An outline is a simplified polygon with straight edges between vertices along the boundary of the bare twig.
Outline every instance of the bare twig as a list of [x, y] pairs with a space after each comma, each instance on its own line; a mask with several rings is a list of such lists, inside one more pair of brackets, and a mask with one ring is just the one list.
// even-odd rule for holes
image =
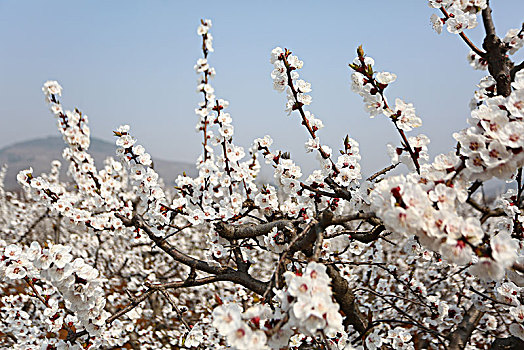
[[370, 182], [374, 180], [378, 177], [397, 167], [400, 163], [400, 162], [393, 164], [375, 173], [369, 177], [368, 176], [367, 181], [371, 181]]

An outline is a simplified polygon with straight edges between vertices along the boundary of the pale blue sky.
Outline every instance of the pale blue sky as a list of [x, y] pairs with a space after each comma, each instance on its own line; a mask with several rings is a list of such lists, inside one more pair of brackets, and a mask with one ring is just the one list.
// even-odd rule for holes
[[[54, 119], [47, 109], [40, 88], [46, 80], [58, 80], [64, 88], [62, 102], [67, 109], [77, 107], [89, 116], [92, 135], [112, 141], [112, 130], [124, 123], [131, 124], [132, 132], [152, 155], [160, 158], [193, 162], [200, 151], [201, 136], [193, 131], [196, 120], [194, 109], [201, 96], [195, 92], [197, 76], [192, 67], [200, 55], [200, 39], [195, 32], [201, 18], [212, 18], [215, 52], [210, 55], [210, 64], [217, 69], [217, 77], [212, 81], [217, 96], [228, 100], [235, 127], [235, 142], [248, 148], [254, 138], [271, 134], [278, 148], [290, 151], [299, 164], [305, 167], [316, 160], [302, 150], [307, 137], [296, 116], [289, 117], [284, 113], [285, 96], [272, 89], [269, 53], [276, 46], [288, 47], [305, 62], [300, 77], [312, 83], [313, 102], [309, 109], [326, 124], [319, 136], [323, 142], [338, 150], [345, 133], [360, 141], [364, 172], [369, 173], [387, 164], [386, 142], [400, 142], [391, 124], [385, 117], [369, 119], [363, 109], [361, 98], [350, 90], [350, 72], [347, 64], [354, 59], [356, 46], [363, 43], [366, 53], [375, 59], [377, 69], [397, 73], [398, 79], [386, 92], [390, 100], [399, 97], [414, 104], [424, 124], [419, 130], [432, 138], [431, 155], [449, 150], [453, 145], [452, 132], [465, 126], [469, 114], [468, 103], [478, 81], [485, 73], [471, 70], [465, 58], [469, 50], [459, 37], [446, 32], [439, 36], [432, 31], [428, 18], [437, 11], [428, 7], [426, 0], [315, 1], [80, 1], [62, 0], [36, 1], [0, 0], [0, 148], [18, 141], [58, 134]], [[509, 28], [518, 28], [524, 19], [524, 4], [522, 0], [492, 0], [496, 27], [502, 37]], [[480, 45], [483, 32], [480, 27], [467, 33]], [[515, 58], [522, 60], [522, 53]]]

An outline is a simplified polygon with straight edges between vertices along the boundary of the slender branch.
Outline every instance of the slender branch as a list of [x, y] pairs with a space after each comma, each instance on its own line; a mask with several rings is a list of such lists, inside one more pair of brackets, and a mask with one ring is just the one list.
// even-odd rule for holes
[[110, 324], [115, 320], [130, 311], [137, 306], [143, 301], [145, 300], [157, 290], [154, 289], [149, 289], [141, 294], [140, 296], [133, 298], [129, 304], [125, 307], [114, 314], [106, 320], [106, 324]]
[[[300, 114], [302, 119], [302, 123], [306, 128], [311, 137], [314, 139], [317, 137], [309, 122], [302, 107], [303, 104], [299, 102], [298, 98], [298, 94], [293, 84], [293, 80], [291, 76], [292, 69], [290, 65], [287, 60], [287, 56], [282, 54], [282, 60], [285, 65], [288, 81], [288, 86], [290, 87], [294, 100], [296, 104], [296, 108]], [[332, 169], [336, 175], [340, 172], [339, 170], [331, 159], [329, 154], [319, 145], [318, 150], [321, 155], [323, 159], [328, 159], [331, 163]]]
[[206, 262], [189, 256], [179, 251], [166, 241], [159, 237], [157, 237], [138, 215], [134, 215], [131, 220], [122, 215], [117, 213], [116, 215], [123, 223], [125, 227], [135, 227], [144, 231], [155, 244], [172, 258], [177, 261], [183, 264], [211, 274], [221, 274], [226, 272], [227, 268], [221, 268], [210, 265]]
[[[486, 53], [477, 47], [467, 36], [463, 31], [459, 35], [468, 46], [473, 51], [478, 55], [482, 57], [484, 57]], [[447, 19], [451, 18], [450, 17], [447, 11], [442, 7], [441, 8], [442, 12], [446, 18]]]
[[414, 152], [403, 130], [399, 128], [396, 121], [394, 121], [394, 124], [402, 139], [404, 144], [414, 163], [417, 173], [420, 174], [420, 165], [418, 161], [418, 157]]
[[25, 233], [21, 236], [17, 242], [18, 243], [22, 242], [43, 219], [47, 217], [50, 211], [50, 210], [48, 207], [45, 212], [39, 217], [30, 225]]
[[191, 326], [188, 323], [184, 318], [181, 312], [175, 302], [170, 295], [165, 289], [160, 289], [160, 291], [165, 297], [175, 310], [176, 313], [178, 318], [184, 325], [189, 332], [191, 330]]
[[368, 176], [367, 181], [371, 181], [370, 182], [374, 180], [378, 177], [397, 167], [400, 163], [400, 162], [393, 164], [375, 173], [369, 177]]
[[351, 214], [343, 216], [336, 216], [331, 219], [329, 223], [329, 225], [340, 225], [350, 221], [359, 220], [377, 219], [374, 213], [357, 213], [355, 214]]
[[46, 299], [39, 294], [32, 281], [28, 276], [24, 277], [24, 280], [27, 284], [32, 290], [33, 291], [33, 295], [38, 299], [48, 308], [50, 308], [50, 306]]
[[481, 205], [475, 201], [471, 198], [467, 198], [466, 203], [470, 204], [473, 208], [482, 213], [482, 216], [480, 220], [483, 224], [488, 218], [492, 217], [496, 217], [505, 215], [505, 213], [503, 209], [502, 208], [498, 208], [494, 210], [492, 210], [489, 208]]
[[302, 182], [301, 181], [300, 185], [302, 188], [315, 193], [318, 195], [324, 196], [332, 198], [341, 198], [335, 193], [333, 193], [325, 191], [320, 189], [314, 188], [313, 187]]
[[146, 286], [152, 289], [176, 289], [188, 287], [193, 287], [200, 286], [221, 281], [227, 281], [227, 275], [220, 275], [218, 276], [210, 276], [199, 279], [189, 278], [183, 281], [169, 282], [160, 284], [156, 283], [146, 284]]
[[495, 303], [495, 304], [499, 304], [507, 306], [512, 306], [514, 305], [502, 302], [501, 302], [483, 293], [476, 290], [471, 286], [470, 286], [469, 290], [482, 297]]
[[355, 231], [343, 231], [335, 233], [325, 237], [327, 239], [333, 238], [340, 235], [347, 234], [349, 239], [355, 240], [359, 241], [363, 243], [370, 243], [380, 238], [380, 235], [385, 229], [384, 225], [376, 225], [372, 230], [363, 232]]
[[238, 239], [249, 238], [253, 238], [259, 236], [264, 235], [270, 232], [275, 228], [279, 230], [287, 229], [293, 231], [295, 230], [294, 225], [302, 220], [287, 220], [283, 219], [267, 223], [257, 224], [252, 224], [232, 225], [221, 222], [216, 223], [215, 227], [220, 236], [229, 240]]

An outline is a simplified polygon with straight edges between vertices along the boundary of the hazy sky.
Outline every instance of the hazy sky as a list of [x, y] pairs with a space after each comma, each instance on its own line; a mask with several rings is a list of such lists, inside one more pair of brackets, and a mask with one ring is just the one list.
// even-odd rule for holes
[[[288, 47], [305, 62], [300, 76], [312, 84], [313, 102], [308, 109], [323, 121], [326, 127], [319, 133], [322, 142], [338, 150], [346, 133], [361, 143], [362, 165], [366, 174], [387, 165], [386, 142], [399, 143], [399, 137], [386, 117], [370, 119], [364, 111], [361, 98], [350, 90], [350, 71], [347, 64], [355, 57], [355, 48], [362, 43], [366, 53], [376, 60], [376, 69], [397, 73], [399, 79], [386, 91], [389, 100], [399, 97], [414, 104], [424, 124], [418, 131], [431, 137], [430, 151], [432, 155], [449, 150], [453, 145], [452, 132], [465, 126], [469, 114], [468, 103], [478, 81], [485, 73], [471, 70], [465, 58], [469, 50], [458, 36], [445, 32], [440, 36], [432, 31], [428, 18], [434, 13], [425, 0], [399, 1], [388, 0], [350, 1], [144, 1], [0, 0], [0, 148], [24, 140], [58, 134], [54, 119], [44, 101], [40, 86], [47, 80], [58, 80], [64, 88], [62, 103], [69, 109], [77, 107], [89, 116], [92, 135], [113, 142], [112, 133], [120, 124], [131, 124], [131, 131], [154, 157], [193, 162], [200, 152], [201, 135], [194, 131], [196, 120], [194, 109], [201, 96], [195, 92], [197, 76], [193, 69], [196, 60], [201, 56], [200, 39], [195, 32], [201, 18], [212, 18], [215, 52], [210, 55], [210, 64], [217, 69], [217, 77], [212, 81], [217, 96], [228, 100], [235, 127], [234, 142], [248, 148], [254, 138], [270, 134], [278, 148], [289, 151], [299, 164], [310, 170], [314, 157], [305, 154], [303, 146], [308, 137], [296, 114], [288, 117], [284, 111], [285, 95], [272, 90], [270, 52], [276, 46]], [[524, 4], [522, 0], [492, 0], [496, 27], [500, 37], [509, 29], [519, 27], [523, 20]], [[467, 33], [480, 46], [483, 32], [480, 27]], [[521, 54], [515, 57], [519, 62], [524, 58]]]

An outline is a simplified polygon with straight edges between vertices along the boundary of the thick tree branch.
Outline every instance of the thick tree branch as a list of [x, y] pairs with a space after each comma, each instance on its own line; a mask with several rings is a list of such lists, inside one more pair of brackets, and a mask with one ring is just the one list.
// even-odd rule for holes
[[349, 201], [351, 200], [352, 196], [350, 192], [344, 188], [338, 185], [331, 177], [326, 177], [325, 182], [331, 187], [338, 197], [345, 199]]
[[476, 328], [481, 319], [484, 314], [484, 312], [477, 309], [472, 305], [466, 312], [463, 319], [457, 327], [457, 329], [451, 333], [448, 337], [450, 341], [448, 349], [451, 350], [463, 350], [466, 346], [473, 332]]
[[480, 220], [483, 224], [488, 218], [492, 217], [496, 217], [505, 215], [504, 209], [500, 208], [499, 208], [492, 210], [490, 208], [483, 206], [475, 201], [471, 198], [469, 197], [466, 202], [472, 206], [475, 209], [483, 214]]
[[496, 81], [497, 85], [497, 94], [507, 97], [511, 92], [511, 72], [514, 67], [513, 62], [506, 56], [507, 49], [506, 45], [496, 34], [495, 28], [492, 16], [492, 11], [489, 5], [482, 11], [482, 17], [486, 36], [483, 43], [483, 48], [485, 49], [486, 53], [484, 57], [488, 63], [488, 69], [490, 73]]
[[331, 221], [333, 217], [333, 212], [326, 210], [321, 213], [319, 218], [317, 222], [315, 222], [311, 229], [308, 230], [305, 234], [301, 235], [301, 239], [297, 240], [294, 244], [290, 246], [289, 250], [293, 253], [299, 251], [303, 251], [307, 256], [311, 256], [313, 247], [319, 235], [323, 234], [323, 230], [328, 226]]
[[482, 12], [483, 25], [487, 36], [493, 35], [494, 37], [496, 34], [496, 32], [492, 16], [492, 10], [489, 3], [489, 0], [487, 2], [487, 6]]
[[523, 264], [515, 263], [512, 266], [512, 268], [516, 271], [520, 273], [523, 273], [524, 275], [524, 266]]
[[353, 292], [350, 288], [348, 282], [342, 277], [337, 269], [332, 265], [327, 265], [327, 272], [331, 280], [333, 294], [342, 311], [346, 317], [344, 321], [344, 326], [352, 325], [358, 332], [362, 336], [367, 328], [367, 323], [366, 319], [359, 309], [357, 301]]

